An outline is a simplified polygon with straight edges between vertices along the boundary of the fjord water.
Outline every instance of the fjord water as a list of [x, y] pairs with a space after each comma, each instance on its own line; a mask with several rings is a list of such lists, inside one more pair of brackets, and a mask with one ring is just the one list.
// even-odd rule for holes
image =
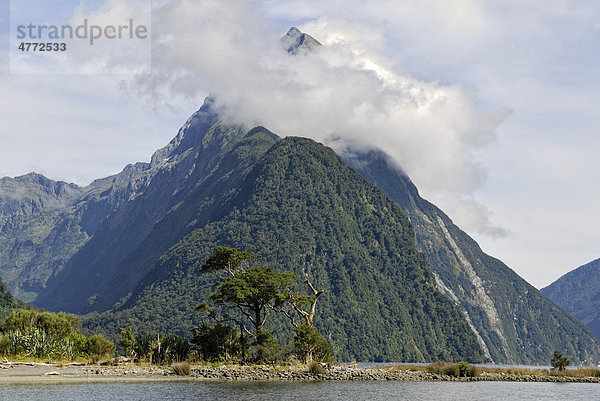
[[569, 399], [586, 400], [600, 400], [600, 385], [596, 384], [529, 383], [495, 382], [353, 382], [267, 382], [211, 383], [189, 382], [135, 383], [103, 383], [48, 385], [12, 385], [2, 386], [0, 393], [0, 400], [34, 399], [55, 400], [67, 401], [76, 400], [204, 400], [242, 401], [253, 400], [367, 400], [371, 401], [396, 400], [434, 400], [438, 401], [471, 400], [565, 400]]

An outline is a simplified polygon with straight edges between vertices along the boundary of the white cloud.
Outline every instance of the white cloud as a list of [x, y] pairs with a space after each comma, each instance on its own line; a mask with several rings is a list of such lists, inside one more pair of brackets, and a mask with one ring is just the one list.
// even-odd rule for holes
[[[502, 233], [490, 225], [488, 216], [470, 195], [485, 181], [485, 170], [472, 159], [472, 152], [491, 143], [495, 137], [495, 130], [508, 113], [505, 109], [479, 111], [471, 94], [458, 87], [419, 80], [393, 70], [391, 61], [378, 50], [385, 48], [385, 34], [374, 25], [351, 21], [341, 17], [322, 17], [307, 22], [299, 28], [323, 42], [324, 46], [306, 56], [289, 56], [277, 41], [284, 33], [270, 26], [253, 2], [238, 0], [224, 2], [209, 0], [197, 1], [177, 0], [153, 11], [154, 53], [151, 75], [141, 75], [130, 85], [139, 93], [146, 91], [151, 101], [162, 103], [189, 101], [209, 92], [230, 117], [251, 125], [261, 124], [281, 135], [306, 136], [326, 143], [333, 138], [341, 138], [354, 144], [384, 149], [409, 175], [423, 192], [441, 199], [450, 198], [455, 205], [462, 202], [461, 210], [472, 208], [478, 218], [464, 219], [467, 226], [485, 232]], [[458, 22], [467, 17], [457, 11]]]
[[[88, 77], [1, 76], [0, 174], [16, 175], [35, 169], [56, 177], [85, 181], [117, 171], [128, 162], [146, 159], [153, 150], [166, 142], [210, 90], [238, 117], [265, 125], [282, 135], [302, 135], [325, 141], [337, 136], [383, 147], [406, 168], [422, 192], [479, 241], [484, 249], [506, 261], [535, 286], [545, 285], [569, 269], [597, 257], [599, 237], [598, 136], [600, 97], [600, 37], [598, 33], [600, 5], [596, 0], [528, 2], [506, 0], [340, 1], [303, 0], [193, 1], [156, 0], [153, 22], [155, 69], [123, 83], [119, 77], [92, 76]], [[292, 25], [298, 25], [328, 46], [317, 54], [302, 58], [283, 55], [275, 42]], [[495, 239], [497, 227], [489, 221], [499, 222], [510, 230], [511, 236]], [[110, 86], [116, 79], [132, 96], [124, 98]], [[58, 6], [46, 2], [39, 15], [52, 15]], [[139, 102], [142, 96], [156, 107], [157, 114]], [[128, 53], [116, 63], [136, 62]], [[500, 125], [507, 112], [501, 106], [508, 106], [514, 113]], [[0, 61], [7, 61], [6, 54], [0, 54]]]
[[[0, 150], [0, 176], [15, 176], [34, 171], [52, 178], [85, 185], [94, 179], [117, 173], [127, 164], [150, 159], [151, 154], [170, 140], [184, 115], [173, 115], [167, 111], [158, 112], [149, 108], [138, 107], [133, 99], [124, 97], [113, 85], [113, 77], [89, 75], [61, 76], [43, 75], [41, 80], [31, 75], [0, 75], [0, 109], [4, 115], [0, 122], [0, 136], [2, 143]], [[193, 108], [189, 107], [183, 114], [191, 113]]]

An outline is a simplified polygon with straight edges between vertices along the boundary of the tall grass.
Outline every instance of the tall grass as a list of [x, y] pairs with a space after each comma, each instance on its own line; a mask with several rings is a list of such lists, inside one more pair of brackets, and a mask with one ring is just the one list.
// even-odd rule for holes
[[479, 376], [480, 372], [478, 367], [471, 365], [466, 362], [453, 363], [449, 362], [434, 362], [429, 365], [427, 370], [431, 373], [442, 375], [446, 375], [454, 377], [474, 377]]
[[318, 375], [325, 374], [325, 370], [323, 366], [318, 362], [316, 361], [312, 361], [308, 366], [307, 372], [314, 374], [320, 374]]
[[554, 376], [579, 377], [577, 378], [588, 377], [600, 377], [600, 369], [594, 368], [580, 368], [576, 369], [569, 369], [561, 371], [552, 371], [550, 374]]
[[174, 363], [170, 366], [175, 374], [181, 376], [189, 376], [191, 373], [191, 367], [189, 362], [177, 362], [179, 363]]

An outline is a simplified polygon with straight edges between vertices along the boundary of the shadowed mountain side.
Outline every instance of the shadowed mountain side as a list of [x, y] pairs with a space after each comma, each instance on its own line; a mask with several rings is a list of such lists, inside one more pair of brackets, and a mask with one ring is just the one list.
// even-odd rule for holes
[[[216, 121], [216, 116], [210, 108], [210, 100], [201, 109], [192, 116], [169, 145], [155, 153], [150, 164], [145, 163], [127, 167], [124, 171], [115, 177], [115, 184], [106, 191], [125, 188], [124, 194], [100, 223], [89, 240], [70, 258], [61, 271], [54, 274], [48, 281], [45, 288], [35, 301], [36, 305], [51, 310], [61, 310], [78, 313], [91, 309], [98, 294], [106, 288], [118, 270], [119, 263], [142, 243], [157, 221], [163, 218], [166, 213], [188, 195], [198, 183], [197, 176], [205, 174], [205, 170], [211, 169], [211, 146], [219, 146], [218, 141], [211, 142], [209, 147], [202, 147], [202, 141]], [[85, 204], [88, 199], [84, 198], [80, 203]], [[70, 283], [79, 283], [75, 288]], [[222, 141], [228, 139], [224, 134]], [[142, 167], [134, 170], [137, 165]]]

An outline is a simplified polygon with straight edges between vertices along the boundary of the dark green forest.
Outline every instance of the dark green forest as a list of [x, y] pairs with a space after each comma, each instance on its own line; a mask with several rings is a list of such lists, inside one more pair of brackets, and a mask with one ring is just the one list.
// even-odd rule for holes
[[[346, 161], [364, 177], [380, 188], [398, 204], [410, 220], [415, 230], [417, 246], [426, 256], [432, 271], [443, 285], [445, 294], [456, 301], [458, 307], [469, 316], [471, 322], [485, 344], [486, 350], [492, 360], [497, 363], [509, 361], [520, 364], [546, 363], [548, 353], [555, 349], [565, 350], [576, 361], [595, 364], [600, 356], [600, 349], [591, 332], [575, 318], [559, 308], [502, 262], [486, 254], [472, 238], [453, 223], [451, 219], [440, 209], [420, 196], [418, 190], [407, 175], [401, 170], [381, 151], [358, 152], [352, 153], [348, 151]], [[579, 301], [582, 291], [574, 294], [564, 290], [559, 298], [551, 298], [561, 306], [577, 303], [581, 308], [564, 308], [578, 317], [577, 313], [586, 310]], [[589, 281], [591, 287], [598, 283], [597, 275], [591, 274]], [[599, 308], [588, 308], [593, 314]]]

